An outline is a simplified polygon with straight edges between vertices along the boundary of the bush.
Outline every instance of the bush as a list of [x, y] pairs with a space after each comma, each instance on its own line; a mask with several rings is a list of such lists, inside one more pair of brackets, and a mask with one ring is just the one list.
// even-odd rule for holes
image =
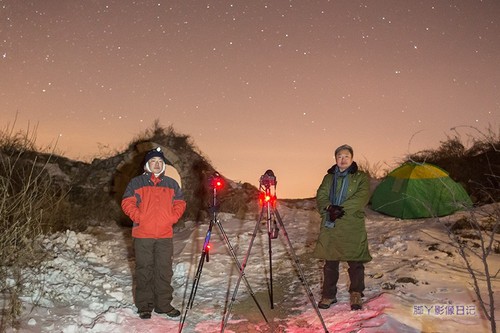
[[46, 164], [38, 163], [36, 157], [30, 160], [23, 157], [25, 153], [35, 148], [35, 135], [24, 132], [0, 131], [0, 227], [2, 231], [0, 235], [0, 296], [3, 300], [0, 327], [10, 326], [15, 327], [21, 311], [21, 304], [20, 297], [23, 292], [33, 294], [32, 290], [23, 290], [28, 285], [35, 289], [40, 285], [37, 277], [26, 273], [28, 267], [43, 267], [42, 263], [45, 257], [41, 244], [43, 229], [50, 226], [51, 222], [58, 213], [58, 208], [64, 195], [52, 186], [50, 177], [45, 169]]
[[441, 143], [441, 146], [435, 150], [425, 150], [408, 156], [407, 160], [422, 162], [427, 162], [438, 166], [447, 171], [452, 179], [462, 184], [471, 197], [472, 201], [476, 204], [483, 204], [499, 202], [500, 200], [500, 130], [496, 133], [490, 128], [486, 134], [478, 131], [479, 137], [468, 138], [468, 143], [457, 131], [454, 136], [449, 136], [447, 140]]
[[500, 271], [494, 266], [492, 257], [500, 252], [500, 243], [497, 239], [497, 235], [500, 231], [500, 163], [500, 131], [497, 135], [490, 129], [487, 134], [480, 133], [482, 139], [472, 138], [470, 144], [466, 144], [458, 133], [441, 144], [437, 150], [426, 150], [409, 156], [408, 160], [419, 162], [426, 162], [434, 164], [449, 172], [450, 177], [462, 184], [478, 207], [469, 209], [463, 218], [452, 224], [445, 224], [452, 244], [463, 261], [472, 281], [472, 285], [480, 308], [485, 317], [489, 320], [491, 327], [491, 332], [496, 332], [495, 301], [493, 287], [494, 280]]

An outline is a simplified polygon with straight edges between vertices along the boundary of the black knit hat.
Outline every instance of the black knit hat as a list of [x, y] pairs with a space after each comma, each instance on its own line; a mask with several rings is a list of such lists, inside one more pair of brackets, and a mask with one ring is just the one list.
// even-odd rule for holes
[[167, 161], [165, 157], [162, 152], [160, 147], [158, 147], [156, 148], [151, 150], [146, 153], [144, 161], [146, 164], [151, 158], [155, 157], [159, 157], [166, 163]]

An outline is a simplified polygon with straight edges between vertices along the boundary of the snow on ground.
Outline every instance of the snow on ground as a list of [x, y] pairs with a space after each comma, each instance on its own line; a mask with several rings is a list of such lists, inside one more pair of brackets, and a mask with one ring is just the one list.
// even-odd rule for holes
[[[200, 259], [202, 245], [208, 231], [208, 222], [197, 226], [190, 221], [187, 228], [176, 233], [174, 240], [175, 254], [173, 285], [175, 289], [173, 305], [180, 309], [185, 322], [181, 332], [220, 332], [225, 314], [231, 309], [225, 332], [325, 332], [321, 318], [330, 332], [489, 332], [489, 325], [480, 308], [468, 274], [455, 250], [449, 245], [443, 222], [457, 220], [463, 212], [443, 219], [401, 220], [379, 214], [367, 208], [367, 225], [373, 261], [366, 265], [366, 287], [363, 311], [350, 311], [346, 267], [342, 266], [338, 295], [339, 302], [326, 310], [319, 310], [320, 317], [313, 306], [307, 292], [308, 287], [317, 302], [320, 298], [320, 284], [322, 279], [321, 262], [310, 257], [318, 231], [319, 215], [311, 208], [312, 202], [306, 202], [301, 209], [278, 205], [278, 210], [306, 281], [301, 283], [287, 238], [281, 230], [278, 238], [271, 241], [272, 259], [270, 263], [265, 214], [260, 224], [258, 212], [242, 221], [227, 213], [216, 214], [221, 225], [214, 225], [211, 238], [212, 250], [199, 275], [199, 285], [194, 294], [192, 286]], [[68, 232], [49, 236], [44, 245], [54, 253], [43, 274], [43, 287], [34, 289], [45, 291], [25, 295], [21, 328], [9, 328], [6, 332], [62, 332], [66, 333], [89, 332], [179, 332], [179, 320], [155, 314], [150, 320], [141, 320], [133, 303], [133, 281], [134, 259], [131, 246], [130, 229], [114, 226], [94, 227], [83, 233]], [[233, 302], [235, 286], [239, 276], [239, 269], [251, 244], [245, 273]], [[492, 273], [500, 268], [497, 253], [490, 263]], [[271, 268], [273, 289], [273, 310], [270, 306], [269, 287]], [[186, 310], [186, 305], [191, 294], [194, 298], [193, 307]], [[496, 278], [494, 288], [499, 295], [500, 284]], [[499, 305], [500, 297], [496, 296], [495, 301]], [[229, 242], [224, 241], [225, 234]]]

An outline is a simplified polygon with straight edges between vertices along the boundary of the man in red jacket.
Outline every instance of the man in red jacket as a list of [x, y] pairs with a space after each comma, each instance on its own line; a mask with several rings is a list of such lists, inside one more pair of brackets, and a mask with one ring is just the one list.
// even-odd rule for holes
[[171, 285], [171, 281], [173, 274], [172, 266], [173, 258], [173, 226], [184, 213], [186, 206], [181, 188], [175, 180], [165, 175], [166, 160], [160, 148], [156, 148], [146, 154], [143, 174], [134, 178], [129, 182], [122, 199], [121, 206], [123, 211], [133, 222], [132, 236], [133, 238], [136, 263], [135, 274], [136, 283], [135, 292], [135, 302], [140, 318], [149, 319], [153, 310], [157, 313], [166, 315], [170, 317], [176, 317], [180, 315], [180, 311], [174, 308], [171, 304], [173, 297], [173, 289]]

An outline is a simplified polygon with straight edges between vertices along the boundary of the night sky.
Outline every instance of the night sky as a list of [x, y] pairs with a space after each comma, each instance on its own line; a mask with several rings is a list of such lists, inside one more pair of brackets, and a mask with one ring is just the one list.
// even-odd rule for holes
[[230, 179], [258, 184], [259, 177], [268, 169], [273, 169], [278, 179], [278, 198], [298, 198], [313, 196], [327, 169], [334, 163], [333, 150], [346, 142], [354, 147], [355, 160], [360, 164], [395, 163], [407, 154], [438, 146], [448, 135], [477, 136], [489, 127], [498, 130], [500, 109], [500, 1], [418, 1], [414, 0], [344, 1], [311, 0], [307, 1], [204, 1], [200, 0], [154, 1], [0, 0], [0, 123], [3, 129], [17, 118], [16, 128], [23, 129], [38, 124], [37, 141], [39, 145], [57, 144], [58, 151], [67, 157], [86, 161], [114, 150], [120, 151], [157, 119], [166, 127], [172, 125], [177, 132], [191, 136], [198, 147], [219, 172]]

